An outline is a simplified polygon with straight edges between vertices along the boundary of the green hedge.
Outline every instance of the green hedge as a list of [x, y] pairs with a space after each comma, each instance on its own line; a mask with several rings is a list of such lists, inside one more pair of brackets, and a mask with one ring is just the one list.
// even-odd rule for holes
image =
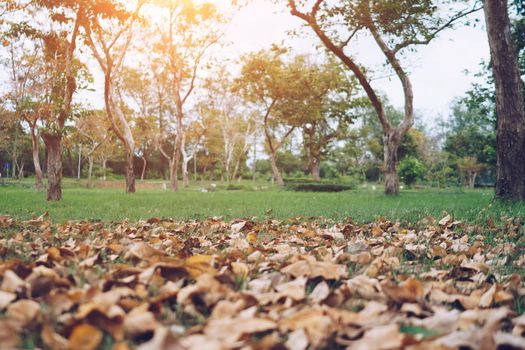
[[322, 182], [301, 182], [303, 183], [295, 182], [289, 182], [285, 184], [285, 188], [288, 190], [300, 192], [338, 192], [347, 191], [352, 189], [355, 187], [351, 184]]

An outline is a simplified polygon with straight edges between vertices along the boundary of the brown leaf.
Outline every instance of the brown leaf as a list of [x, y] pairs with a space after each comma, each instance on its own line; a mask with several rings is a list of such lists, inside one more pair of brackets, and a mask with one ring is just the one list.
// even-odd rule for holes
[[343, 277], [347, 277], [347, 270], [345, 266], [326, 262], [315, 261], [314, 259], [309, 259], [307, 260], [300, 260], [292, 264], [287, 266], [281, 270], [282, 273], [290, 275], [294, 277], [306, 277], [311, 278], [322, 277], [329, 280], [333, 279], [338, 280]]
[[209, 255], [195, 255], [190, 257], [185, 260], [184, 265], [186, 269], [192, 278], [197, 278], [201, 275], [205, 273], [213, 274], [217, 271], [213, 267], [213, 256]]
[[10, 270], [8, 270], [4, 272], [3, 277], [2, 284], [0, 288], [2, 291], [10, 293], [16, 293], [18, 289], [24, 286], [25, 284], [24, 280], [21, 279], [17, 274]]
[[148, 304], [144, 304], [144, 305], [136, 308], [126, 315], [124, 319], [124, 329], [127, 334], [133, 337], [140, 335], [145, 333], [154, 331], [157, 327], [157, 323], [155, 317], [151, 312], [147, 311]]
[[367, 331], [361, 339], [352, 343], [347, 349], [350, 350], [368, 350], [372, 349], [379, 350], [388, 350], [401, 348], [404, 342], [405, 335], [400, 332], [398, 325], [392, 324], [388, 325], [374, 327]]
[[74, 328], [69, 338], [69, 348], [77, 350], [93, 350], [97, 349], [101, 342], [103, 337], [103, 333], [98, 329], [88, 324], [81, 324]]
[[20, 300], [7, 306], [6, 317], [12, 322], [24, 327], [36, 319], [40, 312], [40, 305], [36, 302], [32, 300]]
[[414, 302], [419, 302], [423, 300], [424, 294], [424, 289], [422, 283], [418, 280], [414, 278], [410, 278], [399, 285], [388, 284], [386, 283], [381, 285], [381, 289], [389, 299], [399, 304], [407, 302], [409, 303]]
[[17, 298], [16, 294], [12, 293], [4, 292], [5, 291], [0, 291], [0, 310], [2, 310], [6, 307]]

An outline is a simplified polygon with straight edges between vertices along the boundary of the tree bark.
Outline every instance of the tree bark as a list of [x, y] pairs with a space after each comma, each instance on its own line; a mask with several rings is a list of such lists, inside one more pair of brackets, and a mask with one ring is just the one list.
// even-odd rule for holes
[[320, 163], [318, 159], [314, 158], [311, 159], [310, 166], [311, 174], [314, 181], [319, 181], [321, 180], [320, 171]]
[[127, 147], [126, 150], [127, 161], [126, 168], [126, 193], [135, 193], [136, 191], [135, 183], [134, 164], [134, 154], [133, 150]]
[[178, 176], [177, 172], [180, 164], [182, 143], [182, 134], [183, 130], [182, 117], [182, 106], [178, 106], [177, 117], [177, 133], [175, 141], [175, 147], [173, 157], [173, 165], [171, 168], [170, 177], [171, 187], [171, 191], [174, 192], [178, 191], [179, 187], [178, 182]]
[[47, 199], [49, 201], [60, 201], [62, 198], [62, 191], [61, 187], [62, 171], [61, 146], [61, 135], [43, 134], [42, 136], [48, 154], [47, 161], [47, 174], [48, 178]]
[[188, 166], [189, 160], [188, 162], [184, 161], [182, 165], [183, 184], [183, 185], [185, 188], [189, 186]]
[[384, 140], [384, 154], [385, 176], [385, 194], [390, 195], [395, 195], [399, 194], [399, 178], [397, 172], [396, 166], [397, 162], [397, 155], [399, 146], [401, 142], [401, 137], [395, 128], [388, 131], [390, 132], [385, 133]]
[[143, 155], [141, 158], [143, 162], [143, 165], [141, 175], [141, 181], [144, 181], [147, 165], [147, 161], [145, 157]]
[[107, 179], [106, 173], [107, 171], [107, 159], [105, 159], [102, 161], [103, 175], [103, 181], [106, 181]]
[[35, 131], [34, 127], [31, 127], [32, 147], [32, 153], [35, 172], [35, 186], [36, 190], [42, 190], [43, 188], [43, 173], [40, 165], [39, 154], [39, 145], [38, 136]]
[[89, 162], [88, 171], [88, 177], [87, 186], [88, 188], [92, 188], [93, 187], [92, 178], [92, 174], [94, 162], [94, 158], [93, 154], [89, 154], [91, 155], [88, 155], [88, 164]]
[[497, 156], [495, 194], [497, 198], [509, 200], [525, 200], [525, 113], [522, 81], [520, 75], [516, 50], [512, 36], [510, 22], [508, 14], [508, 5], [506, 0], [486, 0], [484, 8], [489, 44], [491, 53], [493, 72], [496, 89], [497, 139]]
[[271, 153], [270, 155], [271, 161], [271, 166], [273, 174], [274, 179], [277, 184], [282, 187], [283, 185], [284, 187], [284, 181], [282, 176], [278, 168], [277, 163], [277, 156], [275, 153]]

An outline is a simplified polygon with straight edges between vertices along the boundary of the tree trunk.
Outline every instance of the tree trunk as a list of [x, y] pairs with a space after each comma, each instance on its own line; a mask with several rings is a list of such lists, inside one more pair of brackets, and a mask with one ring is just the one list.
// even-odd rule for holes
[[173, 157], [173, 164], [170, 168], [170, 173], [171, 191], [174, 192], [178, 191], [179, 188], [178, 183], [178, 177], [177, 172], [180, 164], [182, 144], [182, 134], [183, 130], [182, 117], [183, 117], [182, 104], [177, 107], [177, 133], [175, 141], [175, 147]]
[[91, 155], [88, 155], [88, 164], [89, 162], [88, 171], [88, 177], [87, 186], [88, 188], [92, 188], [93, 187], [92, 178], [92, 174], [94, 162], [94, 159], [93, 154], [89, 154]]
[[24, 178], [24, 170], [25, 164], [23, 158], [21, 161], [21, 166], [20, 164], [18, 175], [18, 179], [21, 180]]
[[271, 153], [270, 155], [271, 161], [271, 166], [273, 174], [274, 179], [277, 184], [282, 187], [283, 185], [284, 187], [284, 181], [280, 172], [277, 166], [276, 158], [276, 154], [275, 153]]
[[523, 90], [515, 45], [512, 37], [508, 9], [507, 0], [486, 0], [484, 8], [488, 37], [492, 60], [492, 64], [496, 90], [497, 138], [497, 154], [495, 194], [497, 198], [512, 200], [525, 200], [525, 114]]
[[395, 195], [399, 194], [399, 179], [396, 168], [397, 158], [398, 149], [401, 141], [399, 134], [393, 129], [386, 133], [384, 137], [384, 154], [385, 176], [385, 194], [390, 195]]
[[182, 164], [183, 185], [186, 189], [189, 185], [188, 166], [190, 159], [187, 159], [189, 160], [184, 160]]
[[170, 190], [174, 192], [178, 190], [178, 178], [176, 162], [173, 160], [171, 161], [170, 162]]
[[34, 129], [35, 128], [31, 128], [32, 146], [32, 153], [35, 172], [35, 187], [38, 191], [43, 189], [43, 175], [39, 159], [39, 144], [38, 137]]
[[252, 181], [254, 182], [256, 181], [257, 163], [257, 133], [254, 134], [253, 152], [253, 156], [252, 177]]
[[143, 162], [143, 166], [141, 174], [141, 179], [142, 183], [144, 181], [147, 165], [147, 161], [145, 157], [143, 155], [141, 158]]
[[310, 164], [310, 168], [312, 176], [314, 180], [315, 181], [319, 181], [321, 180], [320, 171], [320, 162], [318, 159], [314, 158], [313, 158]]
[[308, 160], [308, 166], [311, 174], [314, 181], [319, 181], [321, 180], [320, 171], [320, 157], [319, 157], [317, 152], [314, 151], [312, 146], [313, 146], [311, 142], [304, 142], [306, 143], [305, 148], [305, 152], [307, 156]]
[[106, 181], [107, 179], [106, 173], [107, 171], [107, 159], [105, 159], [102, 161], [103, 175], [103, 181]]
[[234, 167], [232, 178], [232, 180], [238, 179], [237, 178], [237, 176], [240, 168], [241, 158], [238, 158]]
[[194, 174], [194, 181], [196, 182], [198, 181], [197, 166], [197, 152], [195, 152], [193, 160], [193, 166], [194, 170], [193, 168]]
[[49, 201], [60, 201], [62, 198], [62, 191], [61, 187], [62, 171], [61, 146], [61, 136], [59, 135], [43, 134], [42, 136], [47, 152], [47, 174], [48, 178], [47, 199]]
[[477, 174], [476, 172], [471, 172], [473, 173], [469, 174], [469, 188], [474, 188], [475, 186], [475, 185]]
[[136, 191], [135, 183], [134, 164], [134, 154], [133, 150], [128, 147], [126, 147], [127, 164], [126, 165], [126, 193], [135, 193]]

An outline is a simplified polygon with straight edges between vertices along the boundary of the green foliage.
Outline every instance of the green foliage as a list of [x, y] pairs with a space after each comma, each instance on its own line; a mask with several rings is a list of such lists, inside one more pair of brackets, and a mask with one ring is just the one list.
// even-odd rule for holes
[[412, 157], [407, 157], [401, 161], [398, 168], [399, 175], [406, 185], [410, 187], [419, 179], [423, 176], [426, 170], [424, 163], [416, 158]]

